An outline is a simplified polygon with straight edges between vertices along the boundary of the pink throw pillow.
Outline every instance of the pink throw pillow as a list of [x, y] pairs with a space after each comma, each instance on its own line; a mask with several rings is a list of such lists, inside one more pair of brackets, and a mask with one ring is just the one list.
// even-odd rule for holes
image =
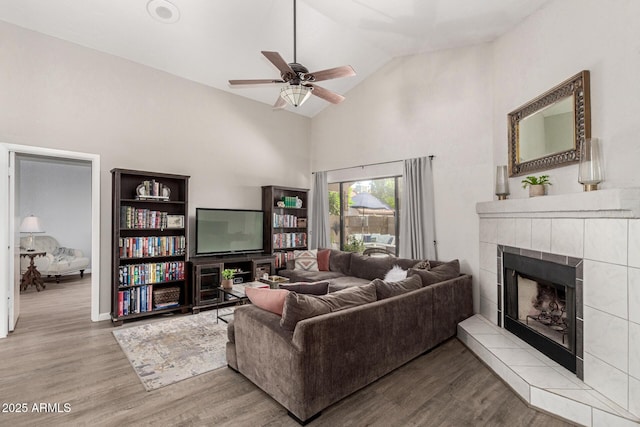
[[329, 269], [329, 265], [330, 249], [319, 249], [317, 253], [318, 270], [321, 271], [330, 271]]
[[245, 292], [251, 303], [263, 309], [282, 316], [283, 308], [286, 296], [289, 292], [288, 290], [280, 289], [254, 288], [246, 287]]

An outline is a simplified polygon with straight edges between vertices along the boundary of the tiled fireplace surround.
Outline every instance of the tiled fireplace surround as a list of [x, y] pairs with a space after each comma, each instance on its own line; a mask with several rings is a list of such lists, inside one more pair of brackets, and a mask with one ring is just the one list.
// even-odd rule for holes
[[[640, 189], [617, 189], [591, 192], [477, 203], [477, 212], [480, 218], [480, 241], [479, 314], [460, 324], [458, 336], [473, 351], [529, 404], [582, 425], [640, 425]], [[578, 376], [569, 372], [537, 351], [503, 328], [503, 292], [500, 255], [503, 250], [521, 252], [525, 256], [550, 259], [563, 263], [582, 264], [582, 295], [577, 295], [578, 322], [582, 324], [582, 333], [578, 337]]]

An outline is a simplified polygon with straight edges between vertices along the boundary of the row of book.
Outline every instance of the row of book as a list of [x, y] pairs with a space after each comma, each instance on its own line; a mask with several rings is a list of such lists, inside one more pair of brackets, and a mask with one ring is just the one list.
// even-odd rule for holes
[[284, 196], [283, 195], [282, 200], [284, 203], [285, 207], [287, 207], [296, 208], [300, 202], [298, 200], [300, 199], [296, 196]]
[[276, 269], [285, 268], [286, 266], [286, 261], [294, 259], [294, 253], [293, 251], [289, 251], [287, 252], [276, 252], [274, 253], [275, 259], [275, 267]]
[[154, 180], [146, 180], [141, 183], [142, 189], [138, 192], [138, 196], [165, 197], [168, 199], [170, 192], [169, 187], [153, 179]]
[[125, 237], [119, 238], [119, 254], [121, 258], [133, 258], [184, 255], [186, 248], [186, 240], [184, 236], [151, 236], [147, 237]]
[[118, 291], [118, 316], [123, 316], [152, 311], [153, 307], [152, 302], [153, 288], [152, 284], [126, 290]]
[[134, 229], [163, 229], [167, 227], [167, 212], [136, 208], [131, 206], [121, 206], [120, 220], [121, 228]]
[[284, 248], [307, 247], [307, 233], [273, 233], [273, 248]]
[[298, 217], [294, 215], [287, 214], [283, 214], [273, 213], [273, 227], [293, 227], [304, 226], [302, 225], [298, 225]]
[[168, 262], [152, 263], [125, 265], [119, 267], [119, 282], [120, 286], [143, 285], [178, 280], [183, 280], [185, 277], [185, 265], [184, 261], [178, 261], [176, 262]]

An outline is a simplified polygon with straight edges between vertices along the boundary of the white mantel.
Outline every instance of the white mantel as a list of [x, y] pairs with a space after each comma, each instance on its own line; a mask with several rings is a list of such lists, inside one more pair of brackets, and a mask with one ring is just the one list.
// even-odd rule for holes
[[640, 218], [640, 188], [626, 188], [622, 189], [614, 189], [527, 198], [499, 200], [477, 203], [476, 210], [481, 218], [519, 217], [538, 218]]

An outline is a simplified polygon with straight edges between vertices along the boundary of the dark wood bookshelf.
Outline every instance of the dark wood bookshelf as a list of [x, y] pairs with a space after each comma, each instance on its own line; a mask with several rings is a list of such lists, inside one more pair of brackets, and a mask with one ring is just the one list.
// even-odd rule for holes
[[[189, 176], [124, 169], [112, 169], [112, 176], [112, 301], [111, 314], [114, 325], [120, 325], [123, 321], [137, 319], [148, 316], [179, 311], [186, 312], [190, 310], [193, 304], [193, 300], [188, 271], [188, 212]], [[146, 212], [153, 211], [171, 215], [182, 216], [184, 227], [150, 226], [139, 224], [135, 227], [127, 226], [123, 208], [134, 208], [141, 219], [146, 219]], [[148, 256], [128, 256], [121, 252], [121, 247], [127, 243], [138, 243], [155, 246], [164, 244], [174, 250]], [[165, 188], [163, 196], [140, 194], [138, 188], [145, 181], [153, 181], [160, 184], [158, 188]], [[164, 293], [175, 293], [178, 288], [177, 306], [166, 308], [155, 308]], [[136, 271], [138, 275], [132, 278], [127, 275], [121, 275], [123, 271]], [[121, 299], [123, 304], [132, 303], [125, 315], [120, 303]], [[167, 276], [170, 272], [180, 278], [158, 277], [161, 271]], [[139, 301], [131, 301], [131, 293], [136, 295], [139, 291], [141, 295]], [[129, 301], [124, 300], [127, 291], [129, 295]], [[159, 239], [154, 242], [151, 237]], [[126, 283], [121, 283], [126, 277]]]
[[[303, 227], [298, 224], [301, 218], [308, 223], [308, 189], [277, 186], [262, 186], [262, 208], [265, 216], [264, 220], [263, 243], [265, 252], [275, 255], [275, 271], [285, 268], [287, 259], [292, 259], [294, 250], [303, 250], [308, 249], [308, 234], [307, 223]], [[297, 198], [301, 200], [302, 206], [298, 207], [290, 206], [278, 207], [278, 202], [283, 202], [285, 197]], [[290, 221], [295, 221], [295, 226], [290, 223], [281, 225], [276, 221], [276, 216], [282, 217], [288, 216]], [[301, 238], [287, 238], [286, 235], [297, 235]]]

